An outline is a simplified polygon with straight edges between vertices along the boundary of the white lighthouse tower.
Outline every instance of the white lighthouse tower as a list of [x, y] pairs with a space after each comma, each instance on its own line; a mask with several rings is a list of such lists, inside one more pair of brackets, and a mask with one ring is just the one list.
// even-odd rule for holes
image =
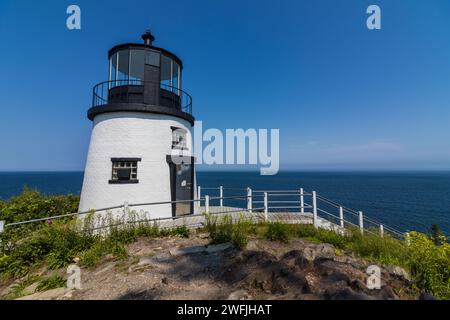
[[87, 159], [79, 208], [80, 212], [122, 205], [125, 203], [136, 204], [177, 201], [173, 203], [132, 207], [138, 211], [143, 210], [152, 218], [171, 217], [193, 213], [193, 200], [195, 196], [195, 173], [192, 145], [192, 129], [194, 122], [191, 97], [181, 89], [183, 64], [181, 60], [174, 54], [164, 49], [152, 45], [154, 38], [149, 31], [142, 35], [144, 43], [128, 43], [115, 46], [108, 51], [109, 67], [109, 80], [95, 86], [93, 90], [93, 105], [88, 111], [88, 118], [94, 122]]

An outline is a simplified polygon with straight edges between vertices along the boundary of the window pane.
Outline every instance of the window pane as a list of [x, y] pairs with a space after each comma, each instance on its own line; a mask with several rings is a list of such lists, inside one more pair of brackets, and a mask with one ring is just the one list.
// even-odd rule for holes
[[163, 55], [161, 57], [161, 88], [162, 88], [169, 91], [171, 90], [170, 84], [171, 86], [171, 59]]
[[172, 148], [174, 149], [178, 149], [183, 148], [181, 149], [186, 149], [187, 145], [186, 142], [186, 138], [187, 132], [184, 130], [180, 128], [176, 128], [178, 129], [174, 129], [172, 133]]
[[145, 62], [146, 64], [159, 67], [160, 65], [160, 53], [158, 52], [151, 51], [147, 51], [146, 54], [145, 58]]
[[173, 92], [177, 94], [179, 94], [178, 88], [179, 88], [178, 78], [179, 72], [179, 67], [177, 63], [173, 62], [172, 79]]
[[137, 162], [135, 161], [128, 161], [118, 162], [116, 161], [112, 163], [113, 170], [112, 168], [112, 180], [137, 180]]
[[[112, 81], [116, 80], [117, 61], [117, 53], [116, 53], [112, 55], [110, 59], [110, 69], [109, 80]], [[115, 84], [116, 83], [111, 83], [111, 86], [114, 86]]]
[[141, 50], [131, 50], [130, 53], [130, 80], [141, 80], [141, 82], [144, 78], [144, 69], [145, 51]]
[[[123, 50], [118, 52], [119, 55], [118, 70], [117, 80], [128, 80], [129, 70], [129, 50]], [[127, 84], [123, 81], [118, 83], [118, 85], [123, 85]]]

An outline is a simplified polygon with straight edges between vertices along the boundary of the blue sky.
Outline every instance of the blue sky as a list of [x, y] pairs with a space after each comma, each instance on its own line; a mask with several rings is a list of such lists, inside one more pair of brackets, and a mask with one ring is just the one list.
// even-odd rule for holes
[[[156, 37], [155, 44], [176, 53], [184, 62], [183, 89], [192, 95], [194, 115], [207, 128], [280, 128], [280, 168], [305, 170], [316, 169], [450, 169], [450, 2], [446, 0], [418, 1], [397, 0], [297, 1], [190, 0], [152, 1], [120, 1], [2, 1], [0, 5], [1, 71], [0, 86], [1, 106], [0, 129], [0, 170], [83, 170], [90, 137], [91, 123], [85, 116], [91, 102], [91, 90], [96, 83], [107, 80], [107, 49], [121, 42], [141, 42], [140, 35], [146, 28], [151, 28]], [[366, 8], [371, 4], [380, 5], [382, 12], [382, 30], [372, 32], [366, 28]], [[71, 4], [80, 5], [82, 14], [82, 30], [70, 31], [66, 28], [66, 7]]]

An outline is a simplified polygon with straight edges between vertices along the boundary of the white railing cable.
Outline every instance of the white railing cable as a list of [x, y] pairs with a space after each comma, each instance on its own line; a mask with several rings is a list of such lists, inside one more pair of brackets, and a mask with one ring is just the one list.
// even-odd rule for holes
[[[138, 207], [182, 203], [192, 203], [204, 201], [206, 212], [210, 211], [210, 200], [219, 200], [221, 210], [212, 210], [212, 214], [243, 212], [260, 211], [264, 213], [264, 219], [267, 220], [268, 213], [278, 213], [276, 212], [269, 212], [269, 209], [294, 209], [304, 215], [304, 209], [312, 209], [313, 218], [313, 222], [316, 227], [319, 212], [334, 218], [338, 223], [326, 220], [337, 225], [336, 227], [350, 225], [360, 228], [361, 232], [366, 231], [374, 233], [367, 228], [368, 224], [374, 225], [379, 228], [381, 236], [386, 232], [392, 234], [404, 237], [404, 233], [375, 219], [370, 218], [355, 210], [345, 207], [334, 201], [319, 195], [315, 192], [310, 193], [304, 192], [303, 188], [296, 190], [254, 190], [247, 188], [205, 187], [197, 186], [197, 199], [141, 203], [128, 204], [128, 203], [94, 210], [94, 212], [99, 212], [124, 208], [125, 212], [131, 207]], [[47, 221], [54, 219], [84, 215], [93, 212], [93, 210], [83, 212], [64, 214], [40, 218], [32, 219], [24, 221], [7, 223], [3, 222], [3, 227], [8, 227], [31, 223]], [[234, 200], [247, 200], [246, 208], [239, 208], [224, 211], [224, 200]], [[187, 214], [183, 216], [140, 220], [142, 222], [146, 221], [171, 220], [187, 217], [201, 216], [203, 214]], [[339, 215], [336, 215], [324, 209], [319, 207], [319, 202], [323, 202], [334, 207], [339, 209]], [[248, 195], [224, 196], [224, 190], [246, 190]], [[219, 196], [212, 196], [206, 195], [202, 198], [200, 192], [204, 190], [219, 190]], [[357, 217], [358, 223], [356, 224], [345, 219], [344, 213], [350, 213], [352, 216]], [[292, 197], [296, 197], [296, 200], [277, 200], [276, 197]], [[312, 204], [309, 204], [304, 201], [304, 196], [312, 196]], [[253, 208], [253, 204], [263, 204], [263, 207]], [[282, 205], [284, 204], [298, 204], [297, 206]]]

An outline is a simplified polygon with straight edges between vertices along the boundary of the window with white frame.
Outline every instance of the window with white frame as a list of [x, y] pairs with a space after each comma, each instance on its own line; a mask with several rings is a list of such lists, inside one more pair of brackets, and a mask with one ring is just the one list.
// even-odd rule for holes
[[182, 149], [187, 150], [187, 131], [184, 129], [176, 127], [172, 127], [172, 149]]
[[138, 162], [142, 160], [139, 158], [111, 158], [112, 166], [112, 174], [111, 178], [110, 183], [136, 183], [139, 181], [137, 176]]

